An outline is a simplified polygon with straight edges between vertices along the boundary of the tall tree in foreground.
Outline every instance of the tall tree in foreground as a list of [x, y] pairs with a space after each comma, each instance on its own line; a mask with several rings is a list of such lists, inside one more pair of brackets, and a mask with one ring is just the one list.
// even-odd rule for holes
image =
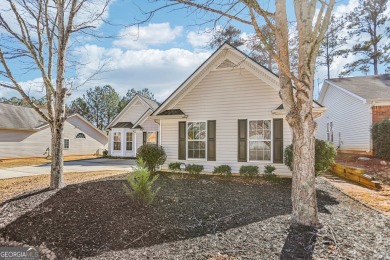
[[390, 49], [390, 44], [388, 41], [388, 36], [390, 36], [390, 25], [389, 14], [387, 8], [388, 0], [359, 0], [359, 5], [350, 13], [347, 16], [349, 35], [351, 39], [358, 39], [357, 43], [352, 46], [351, 50], [346, 52], [346, 55], [353, 54], [356, 58], [353, 62], [346, 64], [341, 74], [344, 76], [349, 74], [355, 71], [359, 71], [365, 74], [368, 74], [372, 65], [374, 75], [379, 75], [379, 64], [390, 64], [390, 59], [389, 55]]
[[[319, 50], [327, 31], [335, 0], [293, 0], [293, 7], [287, 6], [287, 0], [276, 0], [273, 6], [268, 2], [263, 5], [264, 1], [231, 1], [209, 0], [196, 1], [184, 0], [169, 0], [167, 5], [174, 3], [216, 14], [218, 21], [222, 17], [252, 26], [257, 36], [271, 53], [278, 65], [279, 72], [280, 94], [286, 113], [286, 119], [292, 129], [293, 135], [293, 151], [294, 155], [293, 164], [292, 197], [293, 212], [292, 213], [292, 223], [310, 226], [315, 226], [319, 224], [317, 209], [317, 204], [315, 184], [314, 152], [316, 125], [312, 111], [313, 98], [315, 65]], [[289, 23], [287, 9], [294, 8], [297, 46], [298, 53], [297, 62], [297, 71], [295, 72], [291, 69], [289, 35]], [[276, 37], [276, 52], [269, 44], [264, 33], [261, 28], [265, 23]]]
[[[1, 5], [4, 9], [0, 11], [0, 69], [0, 76], [6, 79], [0, 81], [0, 85], [18, 92], [33, 109], [49, 124], [51, 131], [51, 176], [50, 187], [54, 190], [63, 186], [63, 131], [66, 118], [65, 109], [65, 99], [70, 94], [71, 84], [67, 79], [65, 71], [67, 66], [71, 66], [67, 57], [72, 35], [83, 33], [94, 35], [92, 30], [101, 20], [110, 0], [93, 0], [89, 1], [81, 0], [3, 0]], [[33, 70], [39, 74], [43, 81], [42, 85], [46, 106], [46, 111], [38, 106], [21, 85], [17, 77], [23, 68], [29, 71]]]

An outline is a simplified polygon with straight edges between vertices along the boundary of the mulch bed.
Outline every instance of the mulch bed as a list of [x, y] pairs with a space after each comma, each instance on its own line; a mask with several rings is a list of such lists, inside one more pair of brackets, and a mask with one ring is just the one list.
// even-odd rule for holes
[[[237, 178], [227, 179], [221, 177], [205, 176], [185, 178], [174, 176], [160, 176], [155, 185], [161, 188], [153, 203], [148, 206], [143, 206], [132, 201], [122, 187], [127, 183], [123, 180], [110, 180], [71, 185], [61, 190], [40, 205], [8, 225], [0, 233], [16, 241], [21, 241], [30, 245], [40, 245], [44, 242], [50, 250], [54, 251], [59, 259], [64, 259], [74, 257], [79, 258], [99, 255], [105, 252], [130, 248], [146, 247], [158, 244], [213, 234], [291, 213], [291, 181], [285, 180], [281, 183], [277, 184], [266, 182], [260, 179], [248, 181]], [[307, 242], [313, 243], [313, 231], [307, 231], [310, 237], [306, 236], [300, 238], [291, 230], [285, 252], [289, 253], [293, 247], [294, 253], [307, 258]], [[319, 212], [328, 213], [327, 206], [338, 204], [338, 201], [325, 191], [318, 190]]]

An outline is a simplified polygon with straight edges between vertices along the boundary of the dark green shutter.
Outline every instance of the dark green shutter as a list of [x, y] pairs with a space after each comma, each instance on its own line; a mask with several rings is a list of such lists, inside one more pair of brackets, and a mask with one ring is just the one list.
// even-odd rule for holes
[[247, 160], [247, 120], [245, 119], [239, 119], [238, 122], [238, 162], [246, 162]]
[[283, 163], [283, 119], [279, 118], [281, 119], [273, 119], [273, 162], [276, 163]]
[[159, 133], [157, 130], [156, 135], [156, 144], [159, 145]]
[[216, 121], [214, 120], [208, 120], [207, 123], [207, 160], [210, 161], [216, 161]]
[[147, 139], [147, 132], [143, 132], [143, 143], [145, 146]]
[[185, 121], [181, 121], [180, 123], [179, 121], [178, 131], [179, 129], [178, 140], [178, 159], [181, 160], [186, 160], [186, 123]]

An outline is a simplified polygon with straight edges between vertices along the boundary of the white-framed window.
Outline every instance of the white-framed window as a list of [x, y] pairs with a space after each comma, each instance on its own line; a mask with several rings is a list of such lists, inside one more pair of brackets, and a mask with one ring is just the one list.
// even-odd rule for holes
[[76, 136], [77, 139], [85, 139], [86, 137], [84, 133], [78, 133]]
[[70, 140], [68, 139], [64, 139], [64, 149], [69, 149], [70, 145]]
[[327, 122], [327, 141], [332, 142], [332, 144], [334, 139], [333, 136], [333, 122], [329, 122], [328, 124]]
[[149, 144], [157, 144], [157, 132], [147, 132], [146, 135], [146, 143]]
[[248, 135], [249, 161], [271, 161], [272, 141], [272, 120], [248, 120]]
[[133, 133], [129, 132], [128, 132], [126, 134], [126, 150], [128, 151], [132, 151], [133, 147]]
[[114, 132], [113, 141], [113, 150], [121, 150], [121, 133], [119, 132]]
[[206, 159], [206, 143], [207, 139], [206, 134], [206, 122], [187, 122], [187, 158], [190, 159]]

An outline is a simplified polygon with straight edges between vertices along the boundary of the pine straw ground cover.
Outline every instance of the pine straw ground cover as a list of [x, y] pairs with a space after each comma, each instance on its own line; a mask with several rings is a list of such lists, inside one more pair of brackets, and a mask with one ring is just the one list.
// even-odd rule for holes
[[[50, 175], [44, 174], [45, 175], [40, 175], [24, 177], [5, 179], [0, 179], [0, 203], [14, 196], [36, 190], [47, 188], [49, 187], [50, 179]], [[119, 171], [98, 171], [86, 172], [64, 173], [65, 184], [71, 184], [94, 180], [111, 176], [125, 173], [125, 171]]]
[[[58, 259], [62, 259], [91, 257], [91, 259], [293, 259], [309, 259], [313, 257], [319, 259], [388, 259], [390, 245], [388, 241], [390, 220], [383, 215], [363, 206], [342, 194], [319, 177], [317, 194], [321, 221], [325, 226], [320, 230], [308, 228], [289, 229], [288, 223], [291, 210], [291, 181], [287, 180], [279, 184], [271, 183], [258, 178], [254, 179], [228, 178], [208, 176], [190, 176], [166, 175], [160, 177], [155, 185], [161, 188], [154, 202], [148, 206], [142, 206], [130, 200], [123, 188], [126, 182], [121, 178], [70, 185], [33, 205], [33, 209], [18, 218], [0, 230], [1, 236], [32, 245], [44, 244], [56, 254]], [[8, 211], [17, 208], [16, 204], [29, 205], [34, 198], [27, 198], [20, 202], [13, 202]], [[7, 208], [0, 215], [6, 215]]]
[[[22, 158], [4, 159], [0, 159], [0, 169], [17, 167], [24, 166], [39, 165], [44, 164], [51, 163], [51, 159], [50, 159], [46, 157], [34, 157], [32, 158]], [[79, 160], [94, 159], [99, 158], [102, 156], [92, 155], [73, 155], [71, 156], [64, 156], [64, 161], [74, 161]]]

